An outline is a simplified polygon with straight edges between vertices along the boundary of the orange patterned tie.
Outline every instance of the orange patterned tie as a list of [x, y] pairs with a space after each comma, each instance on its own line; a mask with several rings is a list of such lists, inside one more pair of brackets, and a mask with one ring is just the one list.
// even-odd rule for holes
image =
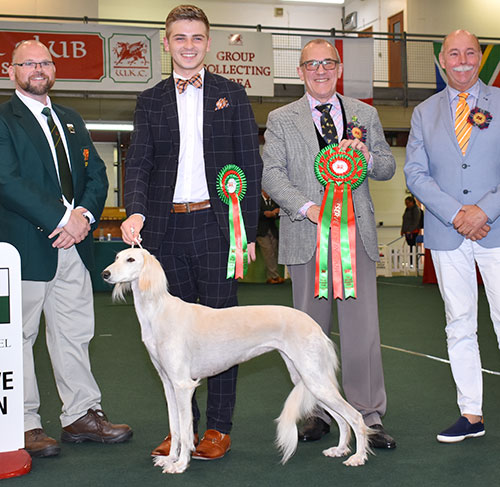
[[459, 93], [459, 100], [457, 104], [455, 116], [455, 131], [458, 143], [463, 155], [465, 155], [470, 138], [471, 133], [472, 129], [472, 124], [468, 123], [468, 118], [470, 113], [470, 109], [468, 104], [466, 100], [469, 95], [468, 93]]

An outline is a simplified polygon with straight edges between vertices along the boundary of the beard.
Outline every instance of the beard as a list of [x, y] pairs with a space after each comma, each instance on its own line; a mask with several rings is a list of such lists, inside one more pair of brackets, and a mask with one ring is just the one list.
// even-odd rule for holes
[[43, 82], [32, 83], [31, 78], [40, 76], [37, 74], [33, 74], [24, 82], [16, 77], [17, 84], [21, 89], [27, 93], [40, 96], [41, 95], [46, 95], [55, 83], [55, 79], [50, 79], [52, 78], [46, 76]]

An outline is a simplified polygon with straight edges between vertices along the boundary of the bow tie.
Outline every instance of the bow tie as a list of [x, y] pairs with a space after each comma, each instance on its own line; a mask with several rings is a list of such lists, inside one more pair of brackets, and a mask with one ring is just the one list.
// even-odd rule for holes
[[179, 94], [181, 94], [185, 92], [189, 84], [190, 84], [196, 88], [201, 89], [202, 87], [202, 79], [200, 74], [195, 75], [189, 79], [182, 79], [176, 78], [175, 81]]

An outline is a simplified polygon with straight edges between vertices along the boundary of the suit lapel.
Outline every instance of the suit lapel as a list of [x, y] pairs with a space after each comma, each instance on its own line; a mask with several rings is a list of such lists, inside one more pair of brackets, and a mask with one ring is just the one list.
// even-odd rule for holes
[[207, 152], [208, 144], [212, 136], [212, 127], [216, 104], [219, 96], [219, 91], [214, 77], [209, 72], [205, 70], [203, 93], [203, 139], [205, 152]]
[[447, 134], [454, 149], [460, 157], [463, 157], [460, 147], [459, 147], [455, 132], [455, 124], [450, 105], [448, 90], [444, 89], [439, 93], [438, 106], [438, 111], [440, 122], [442, 126], [443, 132]]
[[51, 150], [44, 133], [38, 122], [31, 112], [18, 97], [14, 94], [11, 99], [14, 115], [26, 133], [26, 139], [33, 145], [38, 156], [41, 162], [49, 174], [54, 183], [59, 187], [59, 183]]
[[173, 144], [180, 145], [179, 121], [177, 106], [174, 79], [171, 75], [166, 81], [165, 79], [164, 89], [161, 96], [162, 100], [161, 107], [162, 105], [162, 117], [165, 116], [166, 121], [170, 129]]
[[53, 105], [52, 107], [58, 117], [63, 129], [69, 154], [73, 186], [76, 190], [78, 181], [83, 181], [84, 173], [84, 166], [77, 163], [79, 156], [78, 151], [83, 149], [77, 144], [75, 144], [74, 135], [69, 132], [68, 125], [72, 125], [73, 121], [68, 119], [66, 113], [62, 107]]
[[[490, 88], [481, 81], [480, 80], [478, 99], [476, 106], [484, 110], [489, 111], [490, 103]], [[480, 131], [477, 127], [473, 127], [468, 147], [468, 149], [473, 145], [475, 140], [480, 132]], [[472, 109], [476, 107], [470, 107]]]
[[307, 149], [305, 152], [317, 154], [319, 151], [319, 145], [311, 112], [308, 100], [305, 94], [301, 99], [299, 99], [294, 108], [296, 115], [293, 120], [298, 132], [307, 144]]

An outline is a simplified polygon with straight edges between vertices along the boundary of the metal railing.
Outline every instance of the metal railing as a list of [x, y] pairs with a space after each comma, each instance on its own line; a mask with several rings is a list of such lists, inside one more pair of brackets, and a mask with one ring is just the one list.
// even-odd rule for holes
[[[211, 24], [212, 29], [267, 32], [272, 33], [274, 57], [274, 75], [277, 82], [296, 84], [299, 80], [296, 69], [299, 63], [302, 36], [346, 38], [371, 36], [374, 40], [373, 51], [374, 66], [373, 81], [375, 90], [374, 98], [383, 97], [394, 102], [407, 106], [413, 99], [417, 100], [425, 98], [436, 87], [435, 62], [433, 42], [441, 42], [444, 35], [413, 34], [404, 32], [400, 33], [350, 31], [300, 28], [291, 28], [254, 25]], [[140, 21], [124, 19], [115, 19], [80, 17], [29, 16], [24, 15], [0, 15], [0, 20], [21, 20], [113, 24], [160, 28], [160, 39], [164, 37], [164, 21]], [[166, 78], [171, 72], [171, 62], [169, 54], [162, 49], [162, 73]], [[389, 47], [399, 62], [400, 71], [395, 74], [390, 72], [390, 62]], [[479, 37], [480, 43], [500, 44], [500, 38]]]

